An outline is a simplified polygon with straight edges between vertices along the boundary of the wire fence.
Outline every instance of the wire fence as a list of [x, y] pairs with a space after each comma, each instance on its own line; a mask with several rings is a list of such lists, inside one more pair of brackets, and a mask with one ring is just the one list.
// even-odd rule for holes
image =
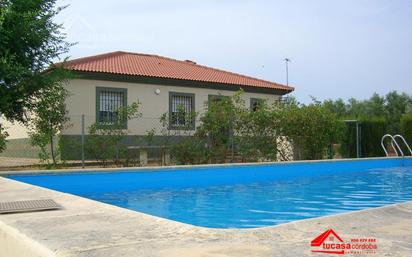
[[94, 160], [105, 163], [114, 162], [124, 162], [128, 165], [145, 165], [151, 162], [155, 162], [163, 164], [168, 164], [173, 160], [169, 157], [170, 147], [172, 143], [177, 141], [183, 137], [189, 137], [194, 135], [195, 131], [195, 124], [200, 122], [200, 120], [194, 120], [194, 126], [190, 127], [186, 126], [179, 129], [172, 127], [169, 121], [164, 119], [152, 117], [141, 117], [129, 120], [122, 125], [121, 129], [116, 127], [112, 129], [112, 123], [106, 121], [102, 122], [96, 115], [71, 115], [70, 121], [62, 132], [60, 137], [61, 157], [64, 160]]
[[[201, 120], [181, 117], [153, 117], [145, 116], [131, 119], [123, 123], [121, 127], [115, 126], [109, 121], [92, 114], [69, 115], [69, 120], [58, 136], [54, 138], [54, 152], [58, 154], [57, 159], [70, 165], [87, 165], [96, 164], [100, 166], [134, 166], [157, 165], [214, 163], [247, 162], [251, 161], [251, 156], [246, 156], [239, 153], [240, 144], [238, 139], [230, 129], [224, 127], [219, 131], [220, 145], [213, 144], [207, 136], [200, 137], [196, 135], [197, 128], [201, 125]], [[33, 159], [39, 158], [40, 149], [32, 145], [29, 138], [15, 140], [9, 140], [7, 150], [0, 155], [9, 159], [0, 159], [0, 167], [7, 162], [17, 162], [9, 158], [13, 157], [30, 159], [28, 163], [32, 164]], [[293, 153], [290, 145], [283, 140], [279, 140], [278, 144], [284, 144], [290, 158]], [[47, 149], [47, 153], [51, 161], [51, 150]], [[283, 159], [279, 157], [274, 159]]]

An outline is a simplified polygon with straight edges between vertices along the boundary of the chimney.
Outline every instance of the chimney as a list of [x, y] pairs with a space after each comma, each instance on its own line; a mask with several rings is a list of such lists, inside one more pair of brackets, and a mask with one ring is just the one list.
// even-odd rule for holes
[[197, 63], [191, 60], [185, 60], [185, 62], [187, 62], [191, 64], [195, 64]]

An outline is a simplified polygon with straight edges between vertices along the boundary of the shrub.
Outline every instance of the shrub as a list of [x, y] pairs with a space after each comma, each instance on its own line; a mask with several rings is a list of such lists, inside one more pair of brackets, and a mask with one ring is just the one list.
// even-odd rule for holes
[[110, 126], [106, 126], [102, 127], [97, 124], [94, 124], [89, 127], [89, 135], [90, 136], [86, 137], [85, 150], [87, 154], [103, 164], [103, 166], [106, 166], [108, 161], [112, 160], [114, 163], [119, 164], [121, 154], [120, 150], [125, 151], [121, 147], [120, 141], [121, 141], [123, 137], [127, 135], [127, 132], [121, 129], [117, 129]]
[[199, 138], [189, 137], [181, 137], [175, 142], [171, 146], [171, 153], [174, 159], [177, 164], [199, 164], [206, 163], [207, 159], [206, 151], [205, 146], [205, 142]]
[[289, 141], [293, 143], [297, 159], [323, 159], [326, 155], [326, 151], [331, 144], [337, 142], [342, 133], [343, 125], [330, 110], [319, 103], [315, 103], [308, 105], [299, 104], [292, 99], [285, 103], [269, 106], [263, 99], [255, 110], [251, 110], [242, 99], [242, 91], [231, 97], [223, 96], [217, 96], [206, 104], [207, 111], [200, 116], [200, 124], [193, 135], [183, 130], [183, 133], [191, 137], [182, 137], [178, 140], [174, 141], [169, 140], [171, 136], [182, 136], [182, 129], [178, 132], [171, 130], [167, 123], [169, 120], [166, 113], [161, 119], [163, 125], [163, 134], [173, 152], [175, 160], [180, 164], [203, 163], [203, 162], [214, 163], [224, 162], [234, 157], [234, 151], [241, 156], [243, 160], [252, 161], [264, 161], [281, 159], [286, 160], [290, 158], [290, 146]]
[[[136, 102], [128, 106], [117, 109], [118, 118], [109, 122], [97, 122], [93, 124], [88, 128], [89, 134], [86, 138], [85, 150], [88, 155], [94, 158], [105, 166], [107, 165], [108, 161], [112, 160], [117, 165], [121, 164], [121, 157], [127, 156], [127, 150], [122, 142], [126, 137], [128, 133], [127, 129], [124, 128], [124, 124], [129, 120], [141, 117], [140, 107], [140, 103]], [[124, 164], [128, 164], [128, 159], [126, 159]]]
[[[61, 157], [62, 161], [73, 160], [80, 160], [82, 157], [82, 148], [81, 139], [79, 136], [71, 135], [59, 135], [59, 148], [61, 153]], [[87, 160], [87, 156], [85, 152], [85, 157]]]

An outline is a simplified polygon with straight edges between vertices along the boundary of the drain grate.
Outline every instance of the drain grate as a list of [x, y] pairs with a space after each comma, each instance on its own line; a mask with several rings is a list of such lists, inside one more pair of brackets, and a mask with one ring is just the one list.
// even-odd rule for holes
[[28, 200], [24, 201], [6, 202], [0, 202], [0, 214], [8, 213], [29, 212], [37, 211], [50, 210], [59, 209], [62, 207], [61, 206], [51, 199], [44, 199], [40, 200]]

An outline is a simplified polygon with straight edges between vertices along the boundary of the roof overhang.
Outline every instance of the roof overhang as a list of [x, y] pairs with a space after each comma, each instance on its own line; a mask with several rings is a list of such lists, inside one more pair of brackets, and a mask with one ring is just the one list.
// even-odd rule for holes
[[73, 79], [81, 79], [98, 80], [116, 82], [138, 83], [147, 84], [174, 86], [186, 87], [195, 88], [204, 88], [222, 90], [233, 91], [237, 91], [241, 89], [247, 92], [259, 93], [277, 95], [285, 95], [292, 92], [295, 88], [289, 87], [292, 89], [283, 89], [260, 87], [244, 85], [230, 84], [219, 83], [189, 80], [176, 79], [156, 77], [146, 76], [129, 75], [97, 72], [72, 71], [74, 75]]

